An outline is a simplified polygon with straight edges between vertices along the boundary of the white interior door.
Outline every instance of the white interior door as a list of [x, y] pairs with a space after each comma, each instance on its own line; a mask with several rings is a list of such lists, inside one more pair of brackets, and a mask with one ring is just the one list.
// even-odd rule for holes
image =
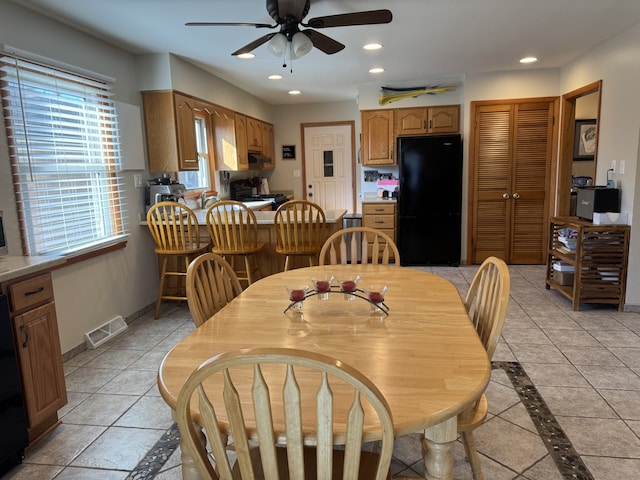
[[353, 187], [353, 170], [351, 125], [331, 125], [329, 126], [316, 126], [304, 127], [305, 183], [304, 188], [306, 199], [315, 202], [325, 210], [336, 209], [345, 209], [349, 212], [354, 212]]

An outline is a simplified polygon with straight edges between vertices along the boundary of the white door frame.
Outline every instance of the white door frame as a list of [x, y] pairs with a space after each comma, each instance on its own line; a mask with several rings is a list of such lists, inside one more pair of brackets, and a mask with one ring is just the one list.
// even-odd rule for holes
[[356, 169], [355, 135], [355, 121], [337, 121], [333, 122], [327, 122], [301, 123], [302, 154], [302, 190], [304, 199], [307, 199], [306, 162], [305, 154], [306, 150], [305, 141], [305, 128], [321, 127], [344, 126], [349, 126], [351, 131], [351, 160], [352, 182], [352, 206], [351, 210], [347, 209], [347, 213], [355, 213], [357, 209]]

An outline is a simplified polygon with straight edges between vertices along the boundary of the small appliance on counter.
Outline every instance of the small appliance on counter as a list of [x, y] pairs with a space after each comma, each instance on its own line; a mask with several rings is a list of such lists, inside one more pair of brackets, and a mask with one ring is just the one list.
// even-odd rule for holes
[[594, 217], [594, 212], [600, 213], [605, 212], [609, 212], [620, 213], [620, 189], [612, 188], [608, 188], [604, 186], [595, 186], [593, 187], [584, 187], [578, 188], [576, 206], [576, 216], [588, 220], [593, 221]]
[[272, 209], [277, 211], [277, 208], [289, 199], [283, 194], [258, 194], [256, 193], [258, 185], [255, 180], [255, 176], [254, 179], [244, 179], [231, 182], [230, 187], [230, 199], [233, 200], [243, 202], [266, 200], [272, 200]]
[[145, 214], [149, 209], [150, 207], [161, 201], [177, 201], [181, 198], [183, 198], [186, 189], [184, 185], [179, 183], [169, 183], [167, 184], [153, 183], [145, 186]]

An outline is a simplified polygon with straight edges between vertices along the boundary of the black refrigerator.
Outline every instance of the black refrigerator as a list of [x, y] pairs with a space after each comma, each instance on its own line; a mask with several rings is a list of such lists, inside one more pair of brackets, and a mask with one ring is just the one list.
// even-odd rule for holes
[[398, 203], [398, 227], [397, 240], [402, 265], [459, 265], [461, 245], [462, 164], [462, 147], [461, 136], [456, 134], [418, 137], [398, 137], [399, 176], [400, 180]]

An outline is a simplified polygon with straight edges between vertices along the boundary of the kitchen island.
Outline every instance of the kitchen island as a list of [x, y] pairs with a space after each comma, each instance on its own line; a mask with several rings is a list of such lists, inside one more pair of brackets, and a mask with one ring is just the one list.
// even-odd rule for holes
[[[264, 207], [264, 202], [247, 202], [246, 204], [253, 210], [256, 216], [258, 228], [258, 241], [265, 244], [265, 247], [257, 256], [261, 274], [264, 277], [284, 270], [284, 256], [280, 255], [276, 253], [276, 246], [277, 240], [275, 226], [275, 211], [260, 210]], [[327, 237], [336, 231], [342, 229], [343, 225], [343, 218], [346, 213], [345, 209], [325, 210], [326, 226], [327, 224], [326, 235]], [[194, 209], [201, 231], [201, 235], [207, 238], [209, 237], [206, 225], [206, 209]], [[146, 220], [139, 223], [146, 226]], [[294, 264], [294, 268], [300, 265]], [[309, 266], [307, 264], [299, 266]]]

